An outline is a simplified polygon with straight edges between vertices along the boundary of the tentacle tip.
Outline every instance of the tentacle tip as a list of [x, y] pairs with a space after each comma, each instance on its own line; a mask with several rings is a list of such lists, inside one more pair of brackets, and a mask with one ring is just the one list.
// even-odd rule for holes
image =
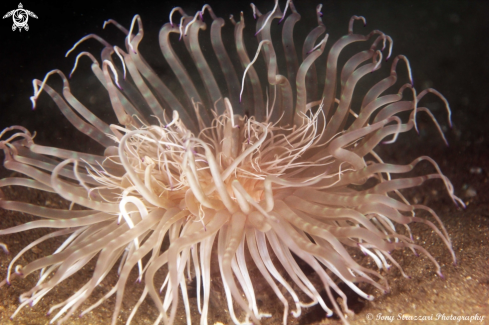
[[319, 12], [319, 16], [322, 17], [323, 17], [323, 13], [321, 12]]
[[454, 266], [456, 267], [458, 265], [456, 260], [455, 262], [454, 260], [453, 265]]
[[465, 209], [466, 205], [465, 207], [465, 204], [461, 203], [463, 204], [460, 204], [455, 200], [452, 199], [452, 200], [457, 208], [461, 208]]
[[32, 96], [31, 95], [30, 100], [32, 104], [32, 109], [33, 111], [36, 107], [36, 100], [37, 100], [36, 96]]
[[11, 284], [11, 282], [10, 281], [6, 281], [7, 285], [10, 286]]
[[437, 272], [438, 276], [440, 276], [440, 279], [441, 277], [444, 281], [446, 279], [444, 275], [440, 272]]

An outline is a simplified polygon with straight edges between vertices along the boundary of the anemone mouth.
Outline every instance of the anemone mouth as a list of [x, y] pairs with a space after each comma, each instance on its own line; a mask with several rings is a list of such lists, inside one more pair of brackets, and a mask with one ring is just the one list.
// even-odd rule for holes
[[[409, 62], [402, 54], [393, 58], [389, 74], [368, 89], [358, 110], [352, 109], [352, 99], [360, 79], [380, 69], [384, 57], [391, 57], [393, 39], [376, 29], [367, 35], [353, 33], [355, 21], [366, 22], [364, 17], [352, 16], [346, 35], [334, 43], [327, 54], [322, 95], [318, 90], [318, 58], [325, 54], [328, 38], [321, 17], [321, 5], [316, 8], [317, 27], [304, 38], [301, 63], [292, 37], [295, 24], [301, 19], [292, 1], [287, 1], [283, 13], [277, 0], [273, 10], [263, 15], [252, 3], [259, 49], [250, 57], [243, 40], [244, 15], [237, 21], [231, 16], [240, 71], [231, 61], [220, 34], [225, 23], [207, 4], [193, 16], [176, 7], [159, 33], [160, 48], [183, 92], [178, 98], [145, 61], [137, 49], [145, 31], [137, 14], [128, 30], [113, 20], [107, 20], [127, 35], [124, 50], [93, 34], [85, 37], [67, 52], [68, 56], [80, 43], [93, 38], [104, 45], [101, 63], [88, 51], [78, 54], [71, 76], [84, 57], [91, 59], [93, 72], [107, 92], [119, 124], [107, 125], [72, 95], [68, 79], [61, 70], [50, 71], [42, 81], [34, 79], [33, 107], [43, 91], [51, 97], [73, 126], [106, 148], [103, 156], [37, 145], [31, 132], [17, 125], [0, 132], [0, 147], [5, 153], [4, 167], [28, 177], [0, 179], [0, 186], [17, 185], [55, 193], [85, 210], [55, 209], [0, 198], [1, 208], [36, 215], [43, 219], [0, 231], [0, 236], [45, 227], [59, 229], [32, 242], [10, 261], [6, 278], [0, 286], [40, 270], [38, 284], [20, 296], [20, 306], [12, 317], [24, 306], [37, 304], [47, 293], [96, 258], [96, 264], [91, 278], [74, 295], [49, 309], [56, 312], [51, 321], [64, 322], [77, 311], [118, 263], [119, 280], [103, 298], [80, 313], [82, 317], [112, 296], [116, 297], [112, 323], [117, 323], [129, 274], [137, 268], [139, 282], [144, 282], [144, 291], [127, 319], [129, 324], [148, 295], [158, 309], [157, 323], [174, 324], [181, 290], [187, 324], [192, 323], [185, 276], [196, 279], [197, 305], [202, 324], [207, 324], [211, 289], [210, 266], [216, 258], [227, 299], [230, 319], [236, 324], [255, 322], [270, 316], [259, 309], [248, 265], [252, 262], [284, 307], [282, 322], [286, 325], [289, 313], [299, 318], [303, 309], [319, 303], [328, 317], [335, 313], [347, 324], [345, 314], [350, 314], [345, 293], [336, 284], [341, 281], [366, 300], [374, 299], [357, 285], [363, 281], [386, 293], [390, 289], [381, 271], [394, 265], [407, 277], [389, 252], [405, 248], [423, 253], [432, 261], [441, 277], [440, 266], [427, 250], [413, 241], [409, 223], [425, 223], [441, 238], [456, 261], [450, 239], [438, 215], [428, 207], [411, 203], [399, 192], [435, 178], [442, 181], [455, 204], [464, 205], [454, 194], [451, 183], [432, 159], [423, 155], [406, 165], [385, 164], [375, 150], [379, 143], [393, 144], [399, 135], [416, 128], [417, 113], [428, 113], [444, 139], [440, 126], [428, 109], [417, 105], [426, 94], [434, 94], [445, 104], [450, 125], [450, 109], [445, 98], [433, 88], [418, 93], [413, 86]], [[55, 252], [22, 266], [15, 263], [28, 250], [47, 239], [68, 236]], [[207, 27], [206, 18], [210, 24], [211, 45], [220, 68], [210, 67], [199, 43], [199, 36]], [[281, 36], [286, 69], [279, 67], [277, 55], [282, 55], [273, 40], [271, 26], [273, 20], [283, 21]], [[342, 49], [355, 41], [369, 44], [366, 49], [350, 57], [342, 67], [337, 64]], [[175, 51], [169, 35], [176, 33], [193, 61], [183, 63]], [[297, 257], [310, 266], [321, 280], [322, 288], [313, 285], [297, 262]], [[351, 257], [351, 250], [361, 251], [371, 259], [380, 271], [369, 269]], [[404, 176], [425, 160], [432, 165], [435, 173], [419, 176]], [[400, 61], [408, 68], [408, 82], [398, 86], [397, 71]], [[64, 81], [61, 95], [46, 82], [55, 74]], [[425, 210], [438, 225], [415, 214]], [[221, 86], [214, 70], [218, 68], [227, 87]], [[164, 272], [164, 282], [154, 281], [156, 272]], [[189, 64], [195, 65], [198, 76], [187, 73]], [[196, 78], [200, 78], [206, 94], [196, 88]], [[330, 300], [327, 304], [319, 294], [324, 288]], [[243, 310], [243, 316], [235, 313], [234, 302]], [[266, 69], [254, 67], [260, 59]], [[211, 257], [214, 246], [218, 256]], [[338, 305], [333, 292], [341, 298]], [[398, 87], [394, 95], [388, 90]]]

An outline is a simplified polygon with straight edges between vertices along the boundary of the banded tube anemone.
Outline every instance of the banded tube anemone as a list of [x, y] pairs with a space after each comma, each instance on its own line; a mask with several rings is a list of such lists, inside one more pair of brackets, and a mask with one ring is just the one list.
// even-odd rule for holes
[[[1, 286], [34, 273], [40, 274], [36, 286], [20, 295], [20, 304], [13, 316], [26, 305], [35, 305], [54, 288], [95, 259], [92, 277], [68, 298], [51, 307], [52, 321], [64, 322], [73, 314], [85, 315], [111, 297], [116, 297], [112, 323], [117, 323], [130, 273], [134, 270], [145, 288], [126, 321], [130, 324], [143, 301], [149, 297], [159, 312], [155, 323], [175, 324], [179, 299], [183, 300], [186, 323], [191, 324], [187, 279], [195, 278], [200, 324], [207, 324], [211, 286], [211, 264], [217, 263], [227, 300], [229, 315], [235, 324], [256, 323], [269, 315], [258, 309], [254, 284], [249, 270], [253, 266], [283, 305], [283, 325], [290, 314], [300, 318], [302, 308], [319, 304], [328, 317], [334, 313], [346, 323], [350, 312], [346, 295], [337, 283], [342, 282], [364, 299], [375, 298], [357, 284], [364, 282], [385, 293], [390, 289], [382, 271], [394, 265], [407, 277], [390, 252], [407, 248], [428, 256], [441, 277], [440, 266], [428, 251], [414, 241], [408, 224], [423, 223], [440, 237], [456, 261], [448, 234], [436, 213], [427, 206], [410, 203], [400, 191], [439, 178], [455, 204], [464, 205], [455, 195], [451, 183], [432, 159], [424, 155], [405, 165], [388, 164], [375, 152], [378, 143], [393, 144], [400, 134], [416, 129], [417, 114], [428, 114], [446, 142], [440, 127], [428, 108], [417, 105], [424, 96], [434, 94], [445, 104], [450, 125], [450, 109], [445, 98], [432, 88], [419, 92], [414, 88], [408, 59], [401, 55], [391, 58], [390, 71], [370, 86], [358, 108], [351, 104], [361, 81], [380, 69], [383, 61], [391, 56], [393, 40], [377, 29], [365, 35], [357, 33], [355, 24], [366, 23], [365, 17], [352, 16], [347, 34], [335, 42], [330, 41], [321, 17], [321, 4], [316, 8], [317, 26], [306, 35], [301, 48], [294, 45], [294, 27], [301, 17], [290, 0], [281, 10], [277, 0], [273, 9], [264, 15], [252, 4], [252, 13], [256, 20], [257, 52], [250, 53], [244, 36], [245, 16], [226, 21], [216, 16], [209, 5], [190, 16], [182, 8], [174, 8], [159, 35], [159, 46], [174, 78], [170, 84], [155, 73], [138, 50], [144, 31], [140, 16], [135, 16], [128, 30], [114, 20], [106, 21], [126, 35], [124, 47], [113, 45], [95, 34], [84, 37], [67, 53], [71, 55], [79, 43], [93, 38], [104, 45], [100, 62], [89, 52], [79, 52], [71, 75], [88, 58], [95, 76], [106, 91], [119, 124], [107, 125], [70, 92], [69, 78], [60, 70], [52, 70], [42, 80], [34, 80], [33, 106], [42, 92], [47, 93], [74, 127], [106, 148], [102, 156], [35, 144], [34, 135], [21, 126], [13, 126], [0, 132], [0, 148], [5, 152], [4, 168], [26, 176], [0, 179], [0, 187], [16, 185], [57, 194], [72, 203], [69, 209], [56, 209], [0, 198], [0, 208], [34, 215], [42, 218], [22, 225], [0, 230], [0, 236], [40, 228], [58, 229], [33, 241], [12, 259]], [[16, 262], [26, 251], [56, 236], [65, 240], [57, 250], [22, 266]], [[114, 267], [120, 275], [107, 294], [92, 306], [81, 306]], [[348, 57], [340, 66], [342, 49], [353, 43], [365, 44], [364, 50]], [[434, 173], [420, 176], [404, 176], [422, 162], [433, 165]], [[352, 257], [354, 251], [367, 255], [378, 269], [368, 268]], [[234, 42], [222, 42], [221, 29], [234, 27]], [[48, 86], [48, 80], [57, 77], [64, 83], [61, 93]], [[308, 264], [322, 284], [312, 281], [303, 269]], [[398, 80], [397, 69], [406, 69], [406, 81]], [[199, 37], [206, 32], [211, 44], [199, 44]], [[279, 21], [282, 26], [277, 36], [272, 30], [272, 23]], [[424, 210], [436, 223], [415, 215]], [[183, 50], [190, 59], [181, 60]], [[8, 253], [6, 243], [0, 246]]]

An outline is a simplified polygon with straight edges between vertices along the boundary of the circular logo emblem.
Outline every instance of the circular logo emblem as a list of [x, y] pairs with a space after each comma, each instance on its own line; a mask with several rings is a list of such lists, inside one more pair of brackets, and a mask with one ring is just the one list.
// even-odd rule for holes
[[19, 3], [18, 8], [9, 12], [5, 15], [4, 14], [3, 19], [7, 18], [11, 16], [12, 16], [13, 20], [12, 30], [15, 31], [17, 28], [20, 32], [23, 28], [27, 31], [29, 30], [29, 27], [27, 23], [28, 21], [29, 16], [37, 19], [38, 17], [32, 12], [28, 10], [23, 9], [23, 7], [22, 3]]

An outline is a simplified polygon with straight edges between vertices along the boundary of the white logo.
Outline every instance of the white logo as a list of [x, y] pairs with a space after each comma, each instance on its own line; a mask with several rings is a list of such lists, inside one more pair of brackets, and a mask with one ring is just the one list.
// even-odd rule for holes
[[13, 21], [14, 23], [12, 26], [12, 30], [14, 31], [18, 28], [20, 33], [23, 27], [27, 32], [29, 29], [29, 27], [27, 23], [28, 21], [28, 16], [30, 16], [37, 19], [38, 17], [32, 12], [28, 10], [23, 9], [23, 7], [22, 3], [19, 3], [18, 8], [9, 12], [3, 16], [3, 19], [7, 18], [11, 16], [13, 17]]

